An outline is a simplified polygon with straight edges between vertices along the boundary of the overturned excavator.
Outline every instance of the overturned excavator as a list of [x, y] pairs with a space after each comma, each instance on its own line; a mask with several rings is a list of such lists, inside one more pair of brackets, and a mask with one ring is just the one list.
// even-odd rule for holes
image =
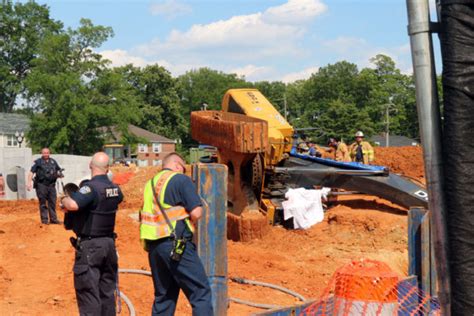
[[228, 166], [228, 181], [229, 211], [238, 216], [250, 212], [260, 212], [264, 214], [268, 223], [272, 224], [282, 222], [282, 208], [281, 203], [288, 188], [322, 186], [360, 192], [384, 198], [407, 208], [417, 206], [427, 207], [428, 196], [424, 188], [401, 176], [390, 173], [386, 167], [372, 166], [351, 162], [340, 162], [330, 159], [313, 157], [297, 153], [294, 138], [295, 130], [263, 95], [257, 89], [230, 89], [224, 96], [222, 103], [222, 111], [199, 111], [191, 113], [191, 127], [192, 137], [198, 141], [218, 148], [218, 162]]

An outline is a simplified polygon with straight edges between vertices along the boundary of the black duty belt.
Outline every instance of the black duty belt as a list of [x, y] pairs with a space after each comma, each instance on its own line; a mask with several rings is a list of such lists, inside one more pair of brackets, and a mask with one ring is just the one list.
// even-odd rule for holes
[[111, 238], [115, 239], [117, 238], [117, 234], [115, 233], [110, 233], [112, 234], [98, 235], [78, 235], [77, 237], [82, 240], [89, 240], [99, 238]]

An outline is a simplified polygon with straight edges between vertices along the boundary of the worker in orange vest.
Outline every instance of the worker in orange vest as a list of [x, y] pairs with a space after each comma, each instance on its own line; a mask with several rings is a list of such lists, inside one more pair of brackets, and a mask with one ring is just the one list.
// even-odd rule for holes
[[363, 141], [364, 135], [362, 131], [357, 131], [355, 135], [355, 142], [350, 146], [349, 150], [352, 161], [361, 163], [366, 164], [371, 164], [374, 160], [374, 151], [372, 147], [368, 141]]

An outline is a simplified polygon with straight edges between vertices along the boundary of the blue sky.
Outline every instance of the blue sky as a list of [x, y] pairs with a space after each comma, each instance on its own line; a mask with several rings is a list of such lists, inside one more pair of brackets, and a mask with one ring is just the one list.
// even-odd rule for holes
[[117, 1], [107, 0], [78, 0], [46, 1], [37, 1], [49, 6], [53, 18], [60, 20], [68, 27], [77, 27], [81, 18], [90, 18], [93, 23], [112, 27], [116, 35], [97, 50], [117, 66], [132, 63], [138, 66], [157, 63], [165, 67], [175, 76], [200, 67], [208, 67], [229, 73], [236, 73], [250, 81], [271, 80], [281, 80], [287, 82], [307, 78], [320, 67], [343, 60], [355, 63], [361, 68], [371, 66], [369, 59], [379, 53], [390, 55], [404, 73], [412, 73], [409, 39], [406, 29], [407, 21], [406, 4], [404, 0], [211, 0], [204, 1], [192, 0]]

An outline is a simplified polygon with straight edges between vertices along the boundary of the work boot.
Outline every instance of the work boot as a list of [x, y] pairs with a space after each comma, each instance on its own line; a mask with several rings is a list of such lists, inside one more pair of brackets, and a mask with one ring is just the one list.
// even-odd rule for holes
[[62, 222], [58, 220], [52, 220], [51, 219], [50, 224], [62, 224]]

